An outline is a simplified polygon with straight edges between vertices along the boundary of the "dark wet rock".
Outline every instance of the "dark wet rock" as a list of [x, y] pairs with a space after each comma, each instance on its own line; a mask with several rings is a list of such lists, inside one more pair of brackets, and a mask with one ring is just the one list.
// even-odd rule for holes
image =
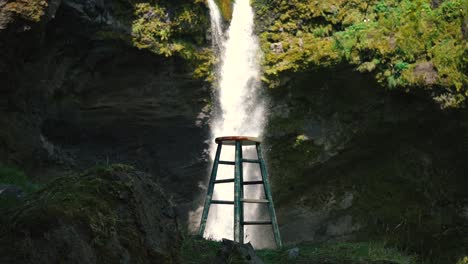
[[273, 43], [270, 45], [270, 49], [271, 49], [273, 53], [278, 54], [284, 53], [284, 51], [283, 46], [281, 42], [277, 42], [279, 43]]
[[130, 35], [131, 33], [131, 24], [129, 21], [132, 9], [134, 8], [130, 2], [122, 1], [92, 0], [81, 1], [79, 0], [63, 0], [63, 8], [72, 14], [75, 19], [78, 19], [85, 23], [87, 23], [100, 28], [113, 31], [115, 33], [119, 32], [120, 33]]
[[20, 187], [15, 185], [9, 184], [0, 184], [0, 199], [6, 198], [7, 199], [11, 198], [17, 200], [21, 200], [23, 197], [24, 199], [25, 194], [24, 190]]
[[251, 264], [262, 264], [264, 263], [256, 254], [254, 249], [250, 243], [244, 244], [240, 244], [228, 239], [223, 239], [221, 248], [218, 253], [216, 258], [213, 263], [216, 264], [240, 263]]
[[433, 8], [437, 8], [445, 1], [443, 0], [431, 0], [431, 7]]
[[180, 236], [173, 208], [159, 187], [151, 180], [149, 175], [137, 172], [125, 165], [114, 165], [108, 167], [96, 168], [82, 175], [57, 179], [30, 197], [22, 204], [7, 214], [7, 224], [2, 227], [0, 239], [0, 263], [6, 263], [173, 263], [177, 258]]
[[[42, 181], [47, 181], [63, 171], [78, 171], [97, 164], [122, 163], [131, 164], [143, 171], [148, 171], [172, 195], [175, 202], [183, 208], [182, 218], [186, 217], [202, 190], [198, 187], [200, 182], [205, 180], [207, 169], [206, 140], [209, 136], [208, 126], [211, 94], [209, 87], [203, 80], [197, 80], [192, 76], [193, 70], [187, 61], [178, 57], [167, 58], [147, 51], [138, 50], [129, 43], [133, 5], [127, 1], [88, 0], [84, 1], [67, 0], [63, 1], [47, 1], [49, 10], [54, 5], [54, 9], [44, 15], [44, 20], [23, 34], [9, 34], [6, 30], [0, 31], [0, 124], [0, 163], [17, 164]], [[179, 4], [168, 1], [173, 9]], [[22, 22], [12, 17], [14, 23]]]
[[417, 78], [421, 79], [425, 85], [430, 86], [434, 85], [436, 83], [438, 76], [438, 74], [432, 62], [426, 62], [428, 61], [424, 62], [421, 62], [417, 63], [413, 71], [413, 75]]
[[[436, 105], [420, 96], [379, 91], [374, 80], [343, 68], [330, 71], [318, 71], [286, 77], [282, 90], [271, 89], [270, 94], [272, 99], [269, 124], [265, 134], [269, 169], [281, 233], [285, 243], [296, 243], [302, 241], [352, 241], [358, 239], [383, 239], [423, 254], [430, 254], [438, 258], [444, 255], [448, 258], [439, 262], [449, 262], [468, 245], [464, 235], [467, 231], [465, 210], [467, 195], [464, 186], [468, 184], [466, 176], [467, 164], [462, 157], [468, 156], [468, 123], [466, 110], [443, 111]], [[422, 77], [432, 78], [432, 65], [422, 63], [418, 70]], [[405, 214], [405, 222], [400, 218]]]
[[289, 250], [288, 251], [288, 259], [296, 259], [299, 255], [300, 251], [298, 247], [294, 247], [296, 248], [293, 248]]

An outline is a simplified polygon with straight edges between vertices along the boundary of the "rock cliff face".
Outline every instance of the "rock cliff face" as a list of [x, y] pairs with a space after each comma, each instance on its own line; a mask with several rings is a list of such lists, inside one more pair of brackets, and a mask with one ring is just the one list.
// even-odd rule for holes
[[270, 146], [268, 159], [283, 237], [287, 242], [312, 241], [333, 241], [370, 239], [383, 240], [434, 259], [436, 263], [450, 263], [467, 254], [468, 243], [464, 234], [468, 232], [467, 220], [464, 213], [468, 198], [463, 186], [467, 185], [465, 157], [468, 153], [468, 114], [465, 109], [451, 110], [440, 110], [449, 107], [463, 107], [466, 94], [466, 65], [465, 10], [459, 1], [340, 1], [267, 1], [257, 0], [253, 2], [257, 12], [257, 30], [264, 54], [264, 81], [271, 89], [266, 92], [270, 99], [270, 118], [266, 134], [266, 145]]
[[[203, 191], [198, 185], [207, 176], [206, 140], [210, 138], [208, 128], [211, 107], [210, 68], [215, 59], [209, 48], [207, 11], [202, 1], [118, 1], [96, 0], [0, 1], [0, 154], [0, 164], [13, 164], [23, 168], [38, 182], [46, 182], [67, 172], [76, 172], [99, 164], [120, 163], [129, 164], [154, 176], [125, 171], [108, 171], [96, 178], [90, 174], [65, 178], [53, 182], [47, 189], [35, 194], [9, 220], [7, 235], [16, 241], [1, 248], [18, 247], [26, 260], [52, 258], [65, 261], [79, 255], [91, 263], [102, 258], [123, 259], [130, 263], [146, 263], [147, 259], [172, 260], [178, 237], [178, 230], [172, 212], [167, 213], [167, 196], [175, 203], [182, 224]], [[467, 254], [467, 196], [468, 114], [462, 107], [466, 89], [465, 64], [457, 62], [463, 57], [460, 48], [466, 28], [456, 1], [433, 1], [435, 6], [419, 5], [411, 11], [428, 12], [423, 24], [435, 17], [442, 19], [438, 34], [447, 26], [447, 37], [460, 42], [438, 42], [435, 49], [420, 49], [399, 53], [412, 43], [404, 41], [414, 27], [381, 36], [385, 41], [374, 47], [372, 39], [381, 35], [379, 23], [411, 6], [411, 0], [399, 7], [393, 1], [372, 1], [372, 10], [351, 1], [315, 2], [297, 9], [290, 7], [302, 1], [257, 1], [258, 29], [265, 54], [265, 86], [275, 86], [264, 93], [269, 99], [270, 121], [264, 138], [282, 235], [287, 243], [302, 241], [381, 240], [446, 264]], [[447, 104], [461, 109], [442, 110], [431, 98], [446, 93]], [[219, 0], [225, 19], [229, 21], [231, 0]], [[390, 84], [411, 89], [411, 93], [384, 90]], [[65, 195], [62, 188], [82, 196], [84, 200], [77, 201]], [[367, 13], [375, 20], [371, 24], [356, 23]], [[72, 208], [80, 208], [87, 214], [76, 223], [72, 217], [82, 214]], [[162, 195], [152, 181], [158, 182], [167, 195]], [[21, 256], [2, 255], [8, 262]], [[132, 222], [127, 227], [119, 226], [119, 221]], [[454, 52], [456, 60], [443, 60]], [[24, 249], [28, 242], [33, 246], [31, 252]], [[311, 5], [316, 12], [304, 12]], [[91, 208], [102, 208], [103, 215]], [[29, 222], [39, 215], [40, 222]], [[88, 191], [78, 187], [92, 185]]]
[[[205, 178], [206, 163], [204, 154], [205, 142], [208, 137], [207, 122], [209, 115], [210, 90], [205, 82], [192, 76], [197, 63], [197, 50], [202, 50], [206, 43], [205, 34], [207, 25], [203, 23], [207, 11], [192, 3], [178, 4], [170, 2], [148, 7], [148, 14], [157, 10], [167, 10], [166, 23], [172, 35], [170, 41], [161, 40], [158, 34], [147, 36], [141, 34], [153, 28], [144, 21], [146, 14], [128, 1], [48, 1], [38, 4], [38, 18], [27, 19], [12, 12], [2, 11], [9, 15], [1, 31], [2, 57], [0, 61], [1, 82], [0, 123], [3, 128], [0, 134], [0, 160], [5, 163], [15, 163], [29, 170], [33, 170], [35, 176], [46, 175], [42, 180], [46, 181], [56, 171], [59, 176], [63, 170], [77, 170], [104, 163], [123, 162], [160, 176], [157, 180], [174, 190], [176, 200], [181, 203], [194, 200], [193, 186], [197, 186], [200, 180]], [[193, 20], [191, 26], [183, 30], [178, 28], [184, 21], [179, 14], [181, 8], [192, 8], [184, 14]], [[178, 46], [178, 38], [185, 38], [186, 46]], [[146, 36], [148, 47], [142, 47], [142, 41]], [[195, 12], [203, 12], [203, 16], [192, 17]], [[187, 35], [185, 30], [193, 30], [193, 36]]]
[[372, 77], [356, 73], [345, 67], [330, 70], [315, 71], [285, 76], [281, 89], [270, 90], [271, 105], [270, 118], [266, 136], [266, 144], [270, 146], [268, 157], [282, 236], [287, 242], [312, 241], [342, 241], [367, 239], [384, 240], [390, 243], [430, 257], [441, 263], [448, 263], [464, 253], [468, 242], [464, 234], [468, 231], [467, 220], [463, 213], [468, 201], [465, 187], [468, 183], [465, 174], [467, 167], [464, 158], [468, 153], [467, 139], [468, 125], [465, 111], [444, 112], [422, 95], [418, 96], [380, 91]]

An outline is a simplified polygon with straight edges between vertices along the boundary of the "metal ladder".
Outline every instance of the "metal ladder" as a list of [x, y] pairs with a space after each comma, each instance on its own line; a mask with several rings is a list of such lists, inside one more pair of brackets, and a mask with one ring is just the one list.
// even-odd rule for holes
[[[217, 149], [209, 183], [199, 230], [199, 235], [203, 236], [206, 226], [210, 205], [215, 204], [234, 205], [234, 241], [244, 244], [244, 225], [272, 225], [273, 232], [276, 244], [278, 248], [282, 248], [282, 243], [277, 222], [266, 166], [263, 157], [261, 147], [261, 142], [258, 138], [239, 136], [233, 136], [231, 137], [219, 137], [214, 140], [217, 144]], [[256, 203], [268, 205], [270, 221], [244, 221], [244, 203]], [[215, 184], [226, 183], [234, 182], [234, 201], [215, 200], [211, 199], [214, 191]], [[248, 181], [243, 181], [243, 163], [254, 163], [259, 164], [262, 180]], [[255, 185], [258, 184], [263, 184], [266, 199], [252, 199], [244, 198], [244, 185]], [[219, 164], [230, 165], [234, 165], [235, 169], [234, 178], [228, 179], [216, 180], [217, 172]], [[223, 145], [235, 145], [235, 161], [224, 161], [220, 160], [221, 149]], [[242, 155], [242, 146], [256, 146], [258, 160], [248, 159], [244, 159]]]

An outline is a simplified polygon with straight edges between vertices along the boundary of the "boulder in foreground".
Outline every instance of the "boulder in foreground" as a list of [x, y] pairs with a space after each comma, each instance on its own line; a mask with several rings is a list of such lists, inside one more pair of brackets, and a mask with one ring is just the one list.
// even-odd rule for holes
[[158, 186], [146, 174], [138, 172], [125, 165], [113, 165], [91, 170], [83, 175], [60, 178], [55, 180], [39, 191], [33, 194], [18, 207], [8, 212], [0, 239], [0, 263], [172, 263], [176, 261], [180, 237], [175, 215], [172, 207]]

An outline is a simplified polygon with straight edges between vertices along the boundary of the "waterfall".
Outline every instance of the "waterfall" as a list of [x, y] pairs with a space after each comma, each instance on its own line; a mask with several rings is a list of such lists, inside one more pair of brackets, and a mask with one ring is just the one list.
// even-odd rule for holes
[[[223, 37], [222, 24], [218, 7], [213, 0], [208, 0], [211, 17], [214, 50], [220, 58], [220, 64], [216, 70], [215, 97], [216, 106], [214, 110], [214, 116], [211, 126], [212, 137], [210, 151], [213, 160], [216, 148], [213, 138], [223, 136], [250, 136], [261, 137], [264, 128], [265, 118], [264, 101], [258, 96], [260, 85], [260, 50], [258, 40], [253, 31], [254, 27], [254, 13], [249, 0], [236, 0], [234, 4], [232, 19], [225, 38]], [[233, 205], [211, 205], [205, 236], [217, 240], [224, 238], [233, 239]], [[232, 183], [216, 184], [213, 199], [219, 200], [234, 200], [234, 187]], [[261, 247], [266, 246], [265, 240], [272, 240], [265, 235], [256, 243], [256, 238], [260, 231], [255, 231], [249, 226], [245, 231], [247, 235], [245, 242], [250, 241], [256, 246]], [[254, 220], [263, 214], [256, 205], [249, 207], [245, 205], [244, 210], [245, 219]], [[233, 166], [220, 165], [218, 169], [218, 179], [233, 178], [234, 174]], [[258, 168], [244, 165], [244, 175], [245, 180], [257, 179], [261, 177]], [[263, 195], [263, 190], [261, 186], [245, 188], [245, 197], [257, 198]], [[221, 160], [234, 160], [234, 147], [223, 146]], [[253, 149], [244, 148], [244, 158], [254, 158], [256, 154]]]
[[217, 6], [214, 0], [208, 0], [208, 4], [210, 12], [211, 27], [212, 37], [212, 43], [213, 47], [216, 52], [219, 52], [219, 50], [222, 46], [223, 42], [223, 36], [222, 23], [220, 11]]

